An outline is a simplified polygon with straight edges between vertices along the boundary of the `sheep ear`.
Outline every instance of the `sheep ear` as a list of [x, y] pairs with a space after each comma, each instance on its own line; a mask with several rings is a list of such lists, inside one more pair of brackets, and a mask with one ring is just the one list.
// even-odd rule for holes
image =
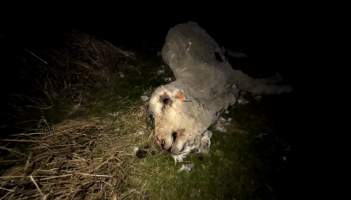
[[179, 90], [175, 96], [175, 98], [179, 99], [182, 103], [183, 102], [185, 101], [185, 96], [183, 92], [180, 91]]

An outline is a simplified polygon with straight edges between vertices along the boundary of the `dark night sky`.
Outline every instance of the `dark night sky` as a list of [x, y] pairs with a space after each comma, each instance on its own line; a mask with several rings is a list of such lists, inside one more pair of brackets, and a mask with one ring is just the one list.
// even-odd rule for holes
[[137, 3], [129, 5], [123, 5], [116, 1], [114, 5], [89, 5], [88, 9], [85, 3], [74, 7], [67, 4], [53, 5], [46, 7], [30, 5], [29, 7], [24, 6], [20, 9], [15, 9], [7, 14], [3, 13], [2, 21], [0, 29], [0, 42], [13, 47], [17, 46], [35, 49], [45, 46], [59, 45], [62, 33], [73, 29], [89, 33], [110, 41], [115, 45], [130, 48], [138, 48], [144, 50], [146, 47], [155, 51], [160, 50], [166, 34], [170, 27], [186, 21], [195, 21], [208, 31], [213, 38], [222, 46], [235, 50], [241, 49], [248, 53], [251, 60], [263, 68], [278, 71], [297, 85], [303, 85], [302, 81], [309, 82], [307, 73], [314, 73], [311, 65], [304, 63], [304, 58], [309, 50], [310, 36], [309, 30], [314, 23], [305, 13], [310, 11], [303, 5], [268, 3], [242, 6], [242, 2], [238, 1], [225, 4], [218, 2], [192, 4], [178, 2], [156, 3], [154, 5]]
[[287, 7], [266, 9], [249, 7], [243, 8], [235, 4], [229, 6], [220, 4], [205, 6], [183, 5], [179, 2], [177, 7], [172, 7], [173, 4], [165, 5], [161, 8], [156, 7], [152, 9], [144, 8], [141, 4], [136, 7], [115, 6], [111, 8], [97, 6], [96, 8], [86, 10], [82, 7], [75, 9], [43, 9], [29, 10], [13, 18], [7, 18], [5, 25], [0, 33], [5, 35], [7, 41], [11, 40], [15, 43], [36, 48], [42, 45], [52, 45], [62, 32], [74, 29], [89, 33], [110, 41], [116, 45], [132, 48], [150, 47], [156, 50], [161, 48], [168, 29], [178, 23], [189, 21], [196, 21], [209, 32], [220, 45], [235, 50], [241, 49], [248, 53], [250, 57], [254, 59], [263, 66], [273, 68], [288, 75], [296, 72], [296, 66], [294, 62], [298, 56], [298, 52], [303, 50], [304, 28], [299, 12], [288, 10]]

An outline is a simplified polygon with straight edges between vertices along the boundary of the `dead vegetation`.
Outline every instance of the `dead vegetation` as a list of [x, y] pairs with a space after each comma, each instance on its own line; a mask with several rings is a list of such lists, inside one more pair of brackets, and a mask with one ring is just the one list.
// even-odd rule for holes
[[56, 66], [53, 73], [49, 72], [50, 76], [47, 82], [58, 83], [63, 85], [58, 85], [51, 89], [63, 88], [62, 89], [78, 87], [79, 89], [93, 86], [110, 82], [114, 73], [122, 70], [129, 66], [127, 62], [135, 58], [134, 53], [117, 48], [111, 43], [83, 33], [78, 32], [66, 33], [64, 39], [64, 43], [62, 47], [49, 49], [46, 53], [49, 63]]
[[[138, 191], [130, 190], [126, 185], [125, 180], [132, 163], [136, 160], [134, 149], [138, 141], [144, 143], [148, 141], [149, 132], [146, 126], [146, 116], [144, 107], [129, 104], [124, 108], [112, 113], [105, 112], [101, 117], [87, 114], [80, 116], [71, 116], [75, 111], [82, 110], [83, 106], [91, 105], [97, 99], [90, 101], [97, 94], [90, 94], [107, 85], [113, 86], [112, 80], [119, 83], [120, 74], [133, 69], [131, 63], [135, 58], [134, 53], [120, 49], [108, 42], [86, 34], [74, 31], [64, 35], [62, 46], [46, 49], [25, 49], [18, 66], [21, 77], [21, 89], [9, 94], [11, 110], [6, 112], [12, 114], [13, 128], [22, 132], [0, 138], [0, 199], [14, 199], [18, 200], [31, 199], [127, 199]], [[123, 98], [126, 102], [129, 98], [117, 93], [112, 95], [112, 90], [107, 90], [109, 99], [119, 101], [112, 105], [106, 105], [106, 110], [116, 104], [124, 106]]]
[[[44, 128], [32, 133], [23, 133], [14, 135], [10, 138], [1, 140], [1, 148], [2, 154], [0, 162], [11, 166], [0, 175], [0, 199], [14, 199], [18, 200], [27, 199], [128, 199], [132, 194], [134, 198], [139, 195], [137, 190], [129, 190], [125, 181], [132, 164], [136, 158], [134, 150], [136, 144], [147, 142], [150, 131], [146, 128], [144, 108], [130, 108], [125, 113], [111, 114], [103, 118], [98, 118], [67, 120], [48, 128]], [[30, 147], [22, 151], [18, 148], [23, 143], [29, 143]], [[133, 127], [125, 123], [133, 121]], [[115, 124], [125, 124], [124, 128]]]
[[[17, 72], [13, 81], [17, 86], [8, 94], [9, 102], [8, 100], [9, 108], [4, 108], [12, 115], [6, 117], [6, 124], [12, 124], [18, 128], [25, 128], [31, 125], [40, 119], [44, 113], [56, 106], [63, 101], [68, 101], [64, 104], [74, 104], [75, 106], [72, 110], [73, 113], [77, 107], [86, 104], [91, 95], [91, 89], [108, 86], [118, 73], [123, 73], [131, 68], [131, 64], [136, 58], [134, 53], [118, 48], [109, 42], [87, 34], [76, 31], [72, 31], [64, 34], [60, 38], [56, 38], [59, 42], [55, 43], [48, 47], [43, 47], [34, 49], [30, 48], [25, 48], [18, 52], [14, 52], [15, 56], [14, 60], [9, 61], [14, 67]], [[27, 122], [28, 113], [30, 113], [32, 120]], [[33, 116], [34, 112], [38, 116]]]

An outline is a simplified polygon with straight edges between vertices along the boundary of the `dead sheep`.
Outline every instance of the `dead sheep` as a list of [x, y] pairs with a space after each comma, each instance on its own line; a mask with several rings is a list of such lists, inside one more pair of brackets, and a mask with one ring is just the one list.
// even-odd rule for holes
[[249, 92], [255, 95], [270, 94], [278, 94], [291, 91], [291, 87], [284, 85], [280, 86], [269, 84], [268, 79], [256, 79], [252, 78], [238, 70], [234, 70], [226, 59], [223, 51], [210, 35], [196, 23], [192, 22], [180, 24], [170, 29], [167, 35], [165, 43], [162, 49], [162, 57], [164, 61], [172, 70], [176, 80], [165, 85], [159, 86], [152, 94], [149, 101], [149, 110], [154, 118], [155, 136], [155, 140], [162, 150], [170, 152], [176, 161], [182, 161], [188, 153], [193, 151], [204, 152], [208, 151], [210, 144], [211, 133], [207, 130], [219, 117], [221, 113], [236, 102], [240, 91], [244, 91]]

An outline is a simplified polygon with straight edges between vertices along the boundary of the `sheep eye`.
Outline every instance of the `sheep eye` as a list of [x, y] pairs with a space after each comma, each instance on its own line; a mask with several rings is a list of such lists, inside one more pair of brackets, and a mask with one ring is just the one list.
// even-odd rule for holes
[[173, 141], [175, 141], [177, 137], [177, 132], [173, 131], [175, 132], [172, 132], [172, 137]]
[[165, 105], [171, 105], [172, 103], [172, 101], [170, 97], [165, 93], [166, 94], [164, 94], [160, 96], [160, 102], [164, 104]]
[[164, 98], [163, 101], [163, 103], [167, 105], [171, 103], [171, 100], [168, 98]]

